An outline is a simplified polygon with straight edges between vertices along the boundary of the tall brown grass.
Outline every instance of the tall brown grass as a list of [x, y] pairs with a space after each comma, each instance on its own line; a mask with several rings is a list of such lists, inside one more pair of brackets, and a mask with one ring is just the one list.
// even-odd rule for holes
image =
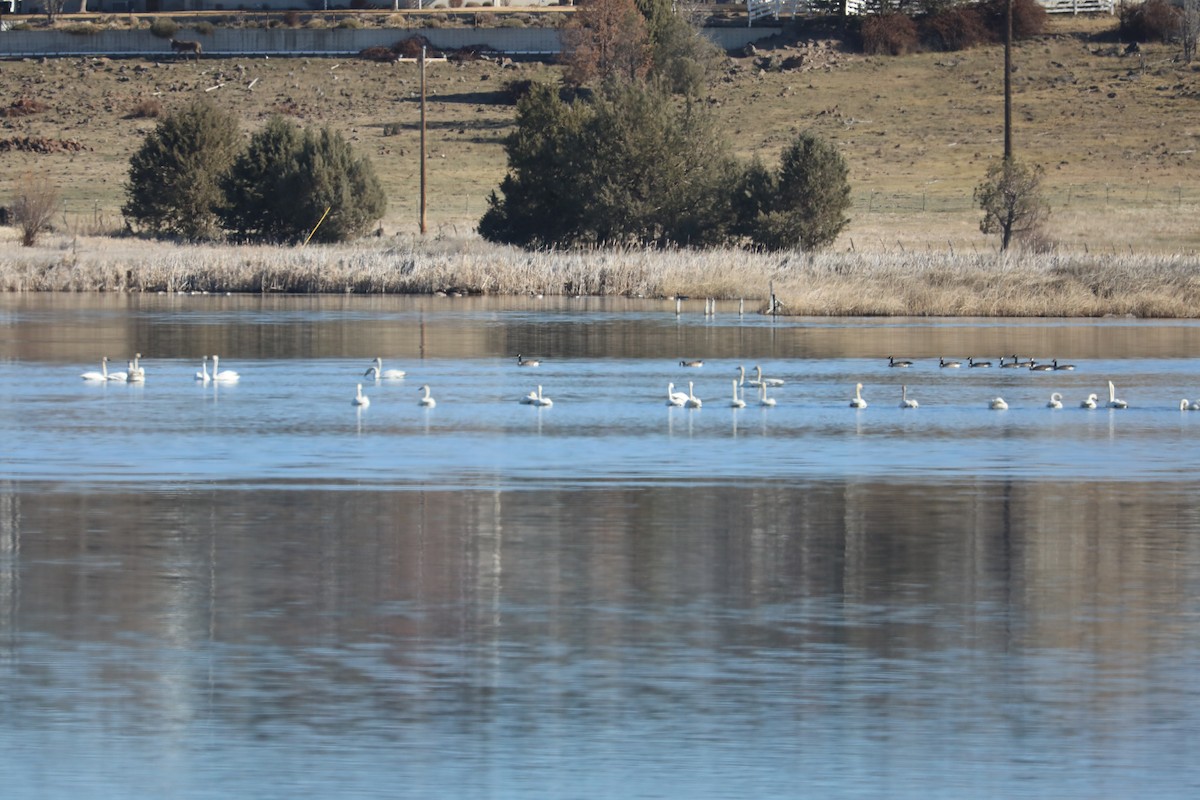
[[656, 298], [682, 296], [748, 300], [749, 308], [766, 309], [773, 288], [783, 313], [796, 315], [1039, 316], [1067, 317], [1124, 315], [1181, 319], [1200, 316], [1200, 266], [1195, 257], [1072, 253], [1026, 254], [874, 253], [772, 254], [740, 250], [688, 251], [620, 250], [532, 252], [490, 245], [475, 239], [379, 239], [354, 244], [305, 248], [221, 245], [179, 245], [81, 235], [51, 239], [48, 245], [22, 249], [13, 242], [0, 244], [0, 291], [44, 291], [356, 293], [424, 294], [455, 292], [501, 295], [601, 295]]

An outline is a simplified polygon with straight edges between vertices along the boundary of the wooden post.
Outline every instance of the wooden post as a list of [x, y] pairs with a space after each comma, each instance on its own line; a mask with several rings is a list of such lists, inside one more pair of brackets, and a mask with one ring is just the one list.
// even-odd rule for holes
[[1013, 157], [1012, 140], [1011, 91], [1011, 75], [1012, 71], [1011, 62], [1012, 36], [1013, 27], [1012, 20], [1012, 0], [1006, 0], [1006, 23], [1004, 57], [1004, 159], [1006, 163], [1011, 162]]
[[419, 59], [421, 104], [420, 105], [420, 213], [419, 228], [422, 235], [427, 234], [426, 195], [426, 96], [425, 65], [426, 47], [422, 46]]

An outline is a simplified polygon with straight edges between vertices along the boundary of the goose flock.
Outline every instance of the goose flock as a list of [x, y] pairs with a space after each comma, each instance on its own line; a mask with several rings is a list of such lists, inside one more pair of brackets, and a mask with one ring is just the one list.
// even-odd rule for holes
[[[777, 406], [776, 398], [769, 396], [767, 389], [785, 386], [784, 379], [765, 376], [761, 365], [754, 365], [754, 377], [749, 377], [744, 366], [736, 367], [737, 378], [732, 380], [731, 409], [747, 408], [746, 387], [753, 389], [761, 407], [768, 408]], [[99, 371], [82, 372], [81, 378], [88, 382], [121, 382], [136, 383], [145, 381], [145, 369], [141, 364], [141, 353], [136, 353], [124, 372], [109, 372], [109, 357], [101, 357]], [[238, 372], [220, 369], [219, 355], [203, 355], [200, 371], [194, 374], [198, 383], [235, 383], [241, 378]], [[1060, 364], [1056, 359], [1041, 363], [1032, 358], [1022, 359], [1014, 354], [999, 359], [1000, 368], [1021, 368], [1036, 372], [1076, 370], [1075, 364]], [[674, 382], [667, 382], [667, 406], [696, 409], [703, 407], [703, 401], [695, 392], [695, 381], [688, 381], [687, 392], [677, 390]], [[1108, 380], [1108, 402], [1102, 402], [1098, 393], [1090, 393], [1079, 402], [1079, 408], [1128, 409], [1130, 403], [1118, 397], [1115, 382]], [[375, 357], [363, 374], [376, 382], [404, 380], [406, 371], [384, 368], [382, 357]], [[552, 407], [554, 401], [545, 395], [541, 384], [519, 399], [519, 403], [539, 407]], [[864, 383], [856, 383], [848, 407], [865, 410], [869, 406], [863, 395]], [[920, 407], [918, 400], [910, 395], [908, 384], [901, 384], [900, 409], [916, 409]], [[433, 408], [437, 403], [427, 383], [419, 388], [418, 406]], [[350, 404], [361, 409], [370, 406], [370, 398], [363, 392], [363, 383], [358, 383]], [[1044, 407], [1051, 409], [1064, 409], [1063, 393], [1053, 391]], [[1009, 410], [1009, 402], [998, 396], [987, 401], [987, 408], [994, 410]], [[916, 362], [888, 356], [888, 368], [912, 368]], [[964, 362], [939, 357], [937, 366], [941, 369], [960, 369]], [[517, 354], [517, 367], [539, 367], [542, 361]], [[1200, 410], [1200, 399], [1193, 401], [1183, 398], [1177, 407], [1182, 411]], [[970, 355], [966, 360], [967, 369], [992, 367], [991, 361], [977, 361]], [[703, 366], [703, 360], [685, 360], [678, 361], [680, 367], [692, 369]]]

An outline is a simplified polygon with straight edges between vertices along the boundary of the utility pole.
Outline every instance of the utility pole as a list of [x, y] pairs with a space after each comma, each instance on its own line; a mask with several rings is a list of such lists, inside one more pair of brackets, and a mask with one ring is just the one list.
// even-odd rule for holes
[[425, 47], [422, 43], [421, 50], [421, 236], [425, 235], [426, 228], [425, 221]]
[[1006, 0], [1006, 16], [1004, 82], [1004, 161], [1009, 164], [1013, 159], [1012, 136], [1012, 113], [1011, 80], [1012, 67], [1011, 58], [1013, 23], [1012, 0]]

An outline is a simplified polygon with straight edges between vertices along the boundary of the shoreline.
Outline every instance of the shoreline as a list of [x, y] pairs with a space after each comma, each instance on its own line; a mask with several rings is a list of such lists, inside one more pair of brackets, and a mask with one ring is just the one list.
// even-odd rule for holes
[[0, 292], [224, 292], [237, 293], [409, 295], [455, 294], [508, 296], [577, 295], [668, 299], [678, 297], [745, 300], [747, 312], [767, 313], [774, 290], [780, 316], [1087, 317], [1200, 319], [1200, 261], [1193, 255], [1135, 255], [1072, 253], [855, 253], [851, 252], [767, 253], [746, 250], [666, 251], [617, 249], [533, 252], [492, 245], [476, 238], [383, 238], [340, 245], [297, 247], [204, 244], [182, 245], [145, 240], [49, 235], [41, 247], [23, 248], [11, 241], [0, 245]]

